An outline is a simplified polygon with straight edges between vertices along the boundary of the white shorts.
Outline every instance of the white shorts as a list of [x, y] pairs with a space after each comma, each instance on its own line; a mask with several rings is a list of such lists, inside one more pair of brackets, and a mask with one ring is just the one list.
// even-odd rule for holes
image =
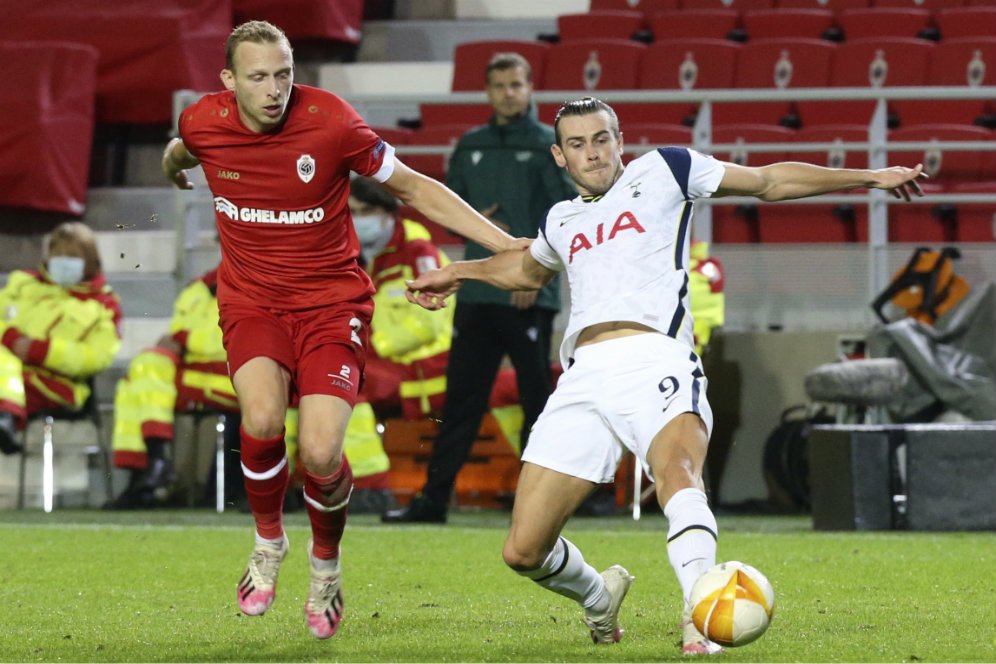
[[678, 415], [690, 412], [699, 415], [711, 436], [713, 417], [706, 395], [707, 382], [698, 357], [689, 347], [663, 334], [645, 333], [596, 343], [575, 349], [574, 364], [562, 376], [532, 430], [521, 460], [599, 484], [611, 482], [625, 451], [629, 450], [639, 459], [647, 475], [653, 479], [647, 461], [650, 444], [659, 431]]

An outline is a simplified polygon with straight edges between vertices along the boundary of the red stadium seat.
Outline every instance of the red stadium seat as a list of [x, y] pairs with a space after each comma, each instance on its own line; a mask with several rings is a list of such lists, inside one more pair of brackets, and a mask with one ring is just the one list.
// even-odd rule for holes
[[920, 243], [947, 243], [956, 241], [957, 233], [957, 207], [950, 205], [913, 204], [895, 204], [888, 207], [889, 226], [888, 235], [889, 242]]
[[[996, 242], [996, 204], [957, 204], [957, 222], [956, 239], [960, 242]], [[975, 183], [966, 183], [955, 185], [953, 189], [954, 193], [977, 193], [996, 194], [996, 181]]]
[[[448, 126], [426, 127], [412, 134], [411, 146], [454, 146], [457, 141], [470, 127], [466, 125], [452, 125]], [[401, 154], [400, 157], [403, 162], [412, 168], [439, 181], [445, 181], [446, 166], [448, 162], [448, 154], [428, 155]]]
[[[795, 143], [835, 143], [868, 142], [868, 125], [849, 125], [832, 125], [809, 127], [804, 127], [796, 131], [794, 137]], [[831, 148], [815, 151], [793, 149], [788, 156], [789, 160], [800, 161], [835, 168], [868, 168], [867, 150], [849, 151]]]
[[744, 11], [742, 18], [743, 26], [750, 40], [775, 38], [796, 37], [818, 39], [829, 29], [834, 26], [833, 11], [826, 9], [770, 9]]
[[[926, 80], [927, 85], [950, 86], [996, 86], [996, 38], [981, 38], [945, 39], [933, 48], [930, 57]], [[979, 100], [897, 100], [892, 103], [902, 125], [945, 123], [971, 125], [980, 116], [996, 112], [991, 101]]]
[[960, 7], [964, 4], [964, 0], [872, 0], [872, 7], [883, 7], [909, 9], [919, 9], [936, 10], [945, 8]]
[[930, 10], [892, 7], [880, 8], [852, 9], [842, 11], [839, 15], [837, 22], [847, 40], [881, 37], [917, 37], [923, 31], [931, 26]]
[[847, 9], [866, 8], [871, 5], [871, 0], [777, 0], [776, 4], [778, 8], [787, 9], [828, 9], [837, 14]]
[[385, 141], [396, 147], [410, 144], [414, 134], [413, 130], [402, 128], [376, 127], [371, 127], [372, 130]]
[[992, 0], [966, 0], [965, 5], [968, 6], [996, 6], [996, 1]]
[[[753, 41], [745, 44], [739, 55], [735, 84], [736, 88], [771, 88], [822, 87], [828, 85], [831, 59], [837, 45], [822, 40], [804, 39], [770, 39]], [[735, 103], [716, 104], [713, 109], [713, 124], [747, 123], [778, 124], [780, 120], [790, 112], [791, 104], [787, 102], [739, 102]]]
[[713, 243], [720, 244], [743, 243], [758, 243], [760, 239], [757, 205], [712, 205], [712, 223]]
[[636, 89], [639, 63], [646, 46], [632, 41], [607, 39], [601, 40], [592, 39], [557, 44], [552, 47], [548, 57], [545, 88], [549, 90], [581, 90]]
[[682, 8], [686, 10], [709, 9], [732, 9], [738, 11], [742, 11], [754, 9], [769, 9], [774, 7], [774, 0], [682, 0]]
[[996, 5], [985, 7], [957, 7], [941, 9], [935, 12], [935, 22], [944, 41], [951, 39], [966, 37], [991, 37], [996, 34]]
[[[892, 159], [896, 160], [896, 155], [902, 155], [908, 163], [922, 162], [931, 182], [939, 185], [950, 186], [954, 184], [975, 181], [992, 180], [994, 175], [992, 153], [964, 150], [943, 150], [939, 148], [932, 148], [922, 152], [894, 152]], [[960, 141], [991, 141], [993, 136], [991, 131], [981, 127], [943, 124], [906, 127], [891, 131], [889, 135], [889, 142]]]
[[658, 12], [651, 15], [648, 21], [649, 27], [658, 43], [666, 40], [695, 38], [704, 39], [726, 39], [730, 33], [739, 27], [739, 13], [731, 9], [705, 9]]
[[488, 121], [492, 113], [492, 107], [487, 104], [447, 104], [420, 104], [420, 117], [422, 128], [441, 127], [456, 125], [472, 126], [482, 124]]
[[557, 17], [557, 24], [560, 42], [567, 42], [582, 39], [630, 39], [633, 35], [644, 27], [644, 13], [637, 11], [616, 11], [593, 11], [588, 13], [566, 14]]
[[635, 153], [627, 151], [623, 156], [623, 162], [627, 163], [633, 159], [647, 152], [664, 146], [675, 145], [685, 147], [690, 146], [692, 135], [691, 128], [682, 125], [660, 124], [623, 124], [624, 145], [629, 149], [638, 148], [639, 152]]
[[759, 240], [764, 243], [851, 243], [859, 241], [862, 229], [867, 227], [867, 207], [862, 201], [847, 205], [811, 204], [799, 204], [781, 203], [770, 205], [759, 206], [758, 217]]
[[679, 8], [679, 0], [591, 0], [590, 5], [590, 11], [623, 10], [633, 10], [643, 12], [645, 16], [649, 16], [655, 12], [669, 10], [674, 10]]
[[[924, 85], [929, 57], [935, 43], [926, 40], [907, 38], [878, 38], [848, 41], [839, 45], [833, 57], [830, 84], [839, 87], [919, 86]], [[842, 102], [808, 101], [797, 104], [803, 124], [808, 126], [817, 125], [868, 122], [876, 104], [872, 101], [850, 101]]]
[[726, 144], [740, 144], [744, 146], [731, 151], [722, 151], [712, 150], [712, 154], [722, 160], [748, 166], [761, 166], [788, 159], [790, 147], [773, 152], [763, 152], [751, 151], [750, 144], [761, 143], [793, 143], [795, 131], [781, 126], [747, 124], [716, 126], [712, 133], [712, 141], [713, 145]]
[[485, 72], [487, 64], [497, 52], [516, 52], [523, 56], [531, 66], [534, 87], [539, 88], [543, 86], [546, 58], [551, 46], [545, 42], [508, 40], [485, 41], [467, 42], [457, 45], [454, 52], [454, 69], [452, 91], [479, 91], [485, 87]]
[[[725, 40], [711, 39], [662, 40], [649, 46], [641, 62], [637, 85], [642, 89], [702, 89], [729, 88], [733, 86], [737, 57], [743, 45]], [[654, 122], [688, 123], [692, 121], [697, 111], [697, 104], [683, 104], [657, 105], [659, 110]]]

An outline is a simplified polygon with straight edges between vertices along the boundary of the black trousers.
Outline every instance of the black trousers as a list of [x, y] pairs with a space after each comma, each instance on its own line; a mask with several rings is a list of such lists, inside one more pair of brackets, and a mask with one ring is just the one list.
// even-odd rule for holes
[[427, 480], [422, 492], [429, 501], [444, 505], [448, 502], [459, 470], [467, 460], [483, 418], [489, 409], [489, 398], [503, 356], [507, 354], [516, 371], [519, 394], [524, 413], [524, 421], [520, 440], [522, 449], [526, 446], [530, 429], [544, 407], [551, 391], [549, 360], [554, 311], [535, 307], [523, 310], [504, 305], [457, 302], [454, 318], [454, 333], [447, 370], [447, 394], [438, 436], [435, 441], [429, 463]]

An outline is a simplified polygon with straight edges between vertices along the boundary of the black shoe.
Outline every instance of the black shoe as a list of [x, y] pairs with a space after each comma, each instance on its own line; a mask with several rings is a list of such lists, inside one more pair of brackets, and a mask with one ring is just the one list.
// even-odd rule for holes
[[6, 412], [0, 412], [0, 451], [5, 455], [13, 455], [21, 452], [24, 449], [17, 439], [15, 421], [12, 413]]
[[447, 511], [445, 506], [433, 502], [420, 494], [415, 496], [408, 505], [396, 510], [390, 510], [381, 515], [382, 523], [447, 523]]
[[349, 508], [350, 514], [380, 514], [397, 509], [397, 504], [391, 491], [380, 489], [360, 489], [354, 491], [350, 497]]

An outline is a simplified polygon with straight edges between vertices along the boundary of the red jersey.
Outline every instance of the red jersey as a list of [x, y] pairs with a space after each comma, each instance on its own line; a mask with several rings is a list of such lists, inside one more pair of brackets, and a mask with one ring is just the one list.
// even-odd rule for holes
[[218, 304], [248, 304], [286, 310], [299, 310], [371, 297], [373, 289], [370, 279], [357, 263], [359, 245], [348, 211], [349, 171], [368, 176], [389, 177], [393, 149], [379, 138], [348, 103], [330, 92], [294, 84], [282, 127], [273, 133], [256, 133], [245, 127], [239, 116], [233, 91], [207, 95], [181, 113], [179, 128], [185, 147], [200, 160], [212, 193], [223, 258], [218, 269]]

